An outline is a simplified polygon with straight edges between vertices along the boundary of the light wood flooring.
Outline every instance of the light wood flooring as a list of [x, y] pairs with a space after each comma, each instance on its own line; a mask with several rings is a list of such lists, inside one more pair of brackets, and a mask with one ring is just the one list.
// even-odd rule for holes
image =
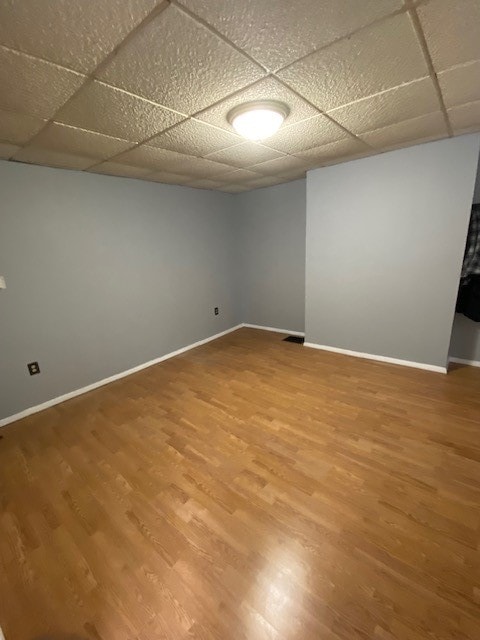
[[480, 629], [480, 369], [457, 366], [448, 376], [326, 353], [283, 342], [280, 335], [243, 328], [219, 340], [0, 430], [0, 622], [7, 640], [176, 640], [181, 638], [228, 640], [479, 640]]

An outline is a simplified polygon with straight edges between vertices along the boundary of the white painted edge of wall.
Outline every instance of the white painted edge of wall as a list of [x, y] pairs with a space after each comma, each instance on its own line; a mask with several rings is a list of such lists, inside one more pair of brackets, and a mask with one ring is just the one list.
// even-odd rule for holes
[[449, 362], [457, 363], [475, 367], [480, 367], [480, 361], [474, 360], [465, 359], [454, 357], [449, 357]]
[[0, 419], [0, 428], [18, 420], [39, 412], [100, 387], [115, 381], [179, 355], [185, 352], [217, 339], [234, 331], [244, 326], [240, 324], [231, 328], [159, 357], [91, 384], [81, 388], [57, 397], [35, 406], [31, 407], [11, 416]]
[[392, 364], [415, 368], [446, 374], [448, 368], [435, 365], [410, 361], [383, 356], [376, 355], [343, 349], [324, 345], [320, 345], [315, 343], [305, 342], [304, 345], [306, 347], [337, 353], [354, 357], [372, 360]]
[[242, 323], [242, 327], [269, 331], [284, 334], [299, 336], [303, 337], [305, 334], [304, 332], [294, 331], [265, 326], [258, 325], [247, 323]]

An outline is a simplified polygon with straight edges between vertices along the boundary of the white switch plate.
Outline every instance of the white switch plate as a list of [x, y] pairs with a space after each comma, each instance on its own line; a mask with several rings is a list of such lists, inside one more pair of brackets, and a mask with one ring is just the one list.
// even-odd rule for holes
[[2, 276], [0, 276], [0, 289], [6, 289], [6, 285], [5, 278]]

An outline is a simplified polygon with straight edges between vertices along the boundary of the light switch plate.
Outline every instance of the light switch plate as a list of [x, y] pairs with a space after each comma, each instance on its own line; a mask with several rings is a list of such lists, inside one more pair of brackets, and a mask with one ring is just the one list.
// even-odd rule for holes
[[6, 284], [4, 276], [0, 276], [0, 289], [6, 289]]

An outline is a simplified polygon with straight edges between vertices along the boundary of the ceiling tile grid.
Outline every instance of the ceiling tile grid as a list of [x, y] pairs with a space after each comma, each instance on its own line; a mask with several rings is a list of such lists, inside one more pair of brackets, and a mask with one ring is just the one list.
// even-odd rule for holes
[[274, 135], [264, 141], [264, 144], [284, 153], [294, 154], [310, 148], [331, 142], [350, 137], [351, 133], [347, 131], [341, 126], [330, 118], [320, 114], [295, 124], [284, 126]]
[[205, 158], [231, 165], [234, 167], [242, 168], [257, 163], [281, 157], [285, 154], [254, 142], [245, 141], [233, 146], [210, 154]]
[[180, 112], [191, 115], [265, 75], [261, 68], [175, 6], [171, 5], [141, 30], [121, 48], [109, 64], [100, 72], [98, 77], [116, 86]]
[[13, 111], [7, 111], [0, 109], [0, 140], [20, 145], [27, 142], [41, 129], [45, 126], [46, 120], [38, 117]]
[[102, 159], [106, 159], [125, 151], [133, 145], [128, 141], [108, 136], [94, 132], [54, 122], [49, 124], [38, 133], [33, 139], [31, 143], [31, 148], [41, 148], [70, 154]]
[[115, 162], [124, 163], [133, 166], [139, 166], [150, 169], [150, 171], [162, 171], [197, 177], [219, 176], [223, 173], [227, 173], [232, 171], [232, 167], [226, 164], [183, 154], [143, 144], [115, 157]]
[[28, 147], [21, 148], [14, 154], [13, 159], [24, 163], [37, 164], [54, 167], [61, 168], [84, 170], [91, 166], [93, 161], [91, 157], [76, 155], [38, 147], [26, 146]]
[[453, 2], [449, 0], [427, 0], [419, 5], [416, 10], [438, 80], [448, 119], [454, 134], [480, 130], [480, 115], [477, 107], [473, 106], [480, 98], [480, 0], [464, 0]]
[[64, 104], [85, 81], [85, 76], [62, 67], [29, 55], [15, 51], [0, 45], [0, 108], [5, 110], [23, 113], [40, 118], [51, 118], [58, 108]]
[[[374, 21], [402, 8], [402, 0], [322, 0], [278, 0], [274, 3], [269, 0], [225, 0], [221, 3], [216, 0], [180, 0], [181, 4], [214, 27], [227, 38], [270, 71], [275, 71], [298, 59], [339, 39]], [[251, 28], [257, 24], [258, 28]]]
[[447, 132], [443, 115], [439, 110], [437, 112], [400, 122], [386, 127], [362, 134], [362, 140], [369, 145], [377, 149], [389, 149], [398, 147], [413, 141], [427, 141], [436, 139], [446, 137]]
[[221, 176], [223, 182], [227, 184], [241, 184], [261, 177], [261, 175], [253, 170], [241, 169], [237, 169], [226, 173]]
[[300, 171], [306, 168], [306, 162], [294, 156], [285, 156], [257, 164], [250, 167], [250, 169], [266, 176], [288, 176], [293, 171]]
[[350, 138], [345, 139], [309, 149], [300, 153], [299, 156], [303, 161], [309, 164], [309, 168], [331, 164], [337, 162], [344, 161], [371, 154], [373, 148], [364, 141]]
[[279, 77], [318, 107], [325, 111], [341, 106], [428, 75], [428, 69], [408, 12], [392, 17], [371, 27], [363, 29], [350, 38], [341, 40], [285, 68], [278, 73]]
[[0, 44], [84, 73], [91, 71], [155, 8], [158, 0], [82, 0], [78, 2], [67, 0], [24, 2], [17, 0], [3, 0], [0, 4]]
[[115, 162], [108, 161], [97, 164], [97, 162], [89, 168], [89, 172], [91, 172], [122, 177], [143, 178], [151, 174], [151, 170], [144, 167], [132, 166]]
[[276, 100], [284, 103], [288, 105], [290, 112], [288, 118], [288, 124], [292, 124], [319, 114], [316, 108], [277, 79], [270, 76], [251, 85], [247, 88], [198, 113], [196, 118], [205, 122], [225, 129], [231, 132], [231, 127], [226, 118], [228, 112], [238, 104], [259, 100]]
[[431, 112], [438, 111], [439, 107], [438, 98], [431, 77], [425, 77], [420, 79], [395, 87], [329, 111], [328, 115], [344, 127], [357, 135], [363, 132], [383, 127]]
[[56, 121], [99, 133], [132, 141], [137, 143], [149, 138], [186, 119], [186, 115], [167, 109], [153, 102], [98, 81], [92, 81], [84, 85], [71, 100], [60, 109], [55, 116]]
[[149, 140], [148, 145], [190, 155], [202, 157], [233, 146], [241, 143], [243, 139], [232, 133], [197, 120], [192, 117], [171, 128]]
[[480, 100], [452, 108], [448, 110], [449, 118], [455, 133], [460, 134], [469, 132], [478, 131], [479, 127], [478, 123], [480, 122]]
[[[309, 169], [464, 132], [480, 130], [480, 4], [478, 0], [361, 0], [223, 0], [81, 0], [42, 0], [38, 3], [4, 0], [0, 5], [0, 156], [4, 159], [237, 193], [299, 178]], [[290, 113], [280, 130], [260, 144], [239, 138], [226, 119], [230, 109], [245, 102], [272, 99], [287, 103]]]

